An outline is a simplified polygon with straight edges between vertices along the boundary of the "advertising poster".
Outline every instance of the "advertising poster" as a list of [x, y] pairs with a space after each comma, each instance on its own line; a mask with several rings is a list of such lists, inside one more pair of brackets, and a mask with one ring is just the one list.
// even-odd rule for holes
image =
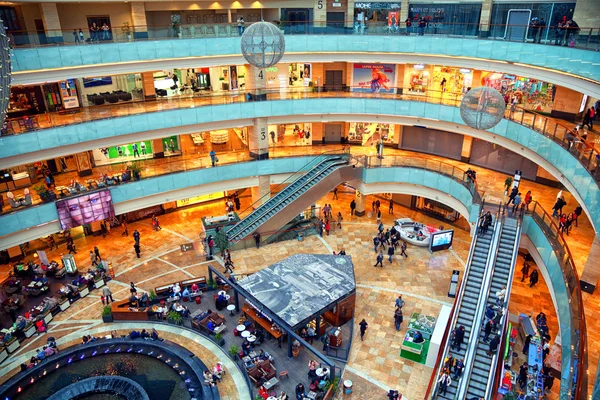
[[237, 90], [239, 87], [238, 77], [237, 68], [236, 66], [230, 66], [230, 74], [231, 86], [231, 90]]
[[369, 92], [373, 93], [377, 92], [388, 93], [395, 93], [396, 72], [394, 64], [381, 64], [359, 63], [355, 63], [353, 68], [352, 91], [361, 92]]
[[163, 148], [165, 152], [174, 153], [180, 152], [179, 139], [177, 135], [173, 136], [171, 136], [166, 138], [162, 138]]
[[76, 85], [74, 79], [68, 79], [65, 81], [60, 81], [59, 84], [61, 96], [65, 109], [79, 108], [79, 103]]
[[96, 165], [103, 165], [130, 161], [134, 161], [138, 159], [144, 159], [153, 158], [152, 140], [148, 140], [147, 141], [143, 141], [111, 147], [96, 149], [92, 150], [94, 161]]

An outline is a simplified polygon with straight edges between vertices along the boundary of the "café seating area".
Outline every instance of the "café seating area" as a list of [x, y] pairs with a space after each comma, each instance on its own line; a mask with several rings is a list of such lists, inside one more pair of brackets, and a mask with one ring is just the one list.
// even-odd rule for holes
[[132, 100], [132, 94], [121, 90], [111, 92], [102, 92], [98, 94], [95, 93], [87, 95], [87, 99], [90, 104], [95, 105], [102, 105], [106, 103], [113, 104], [117, 103], [121, 101], [123, 102]]

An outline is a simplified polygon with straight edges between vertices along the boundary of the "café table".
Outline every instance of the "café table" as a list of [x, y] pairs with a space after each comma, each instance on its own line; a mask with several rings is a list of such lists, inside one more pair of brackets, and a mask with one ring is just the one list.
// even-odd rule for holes
[[230, 316], [234, 316], [235, 305], [231, 304], [227, 306], [227, 310], [230, 311]]
[[244, 338], [247, 338], [252, 334], [248, 331], [242, 331], [240, 335]]
[[326, 368], [319, 368], [317, 369], [316, 370], [316, 375], [320, 377], [322, 377], [326, 376], [329, 372], [330, 371]]
[[251, 335], [247, 337], [248, 342], [252, 343], [255, 342], [257, 338], [255, 337], [257, 336]]
[[241, 333], [242, 332], [246, 330], [246, 326], [242, 324], [241, 324], [236, 327], [236, 330]]

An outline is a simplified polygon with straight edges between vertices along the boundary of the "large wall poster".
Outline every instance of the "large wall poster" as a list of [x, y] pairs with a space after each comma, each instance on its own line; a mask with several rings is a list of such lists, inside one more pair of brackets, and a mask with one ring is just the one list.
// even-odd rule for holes
[[395, 93], [396, 73], [396, 67], [392, 64], [381, 64], [355, 63], [353, 68], [352, 91], [361, 92], [372, 92]]

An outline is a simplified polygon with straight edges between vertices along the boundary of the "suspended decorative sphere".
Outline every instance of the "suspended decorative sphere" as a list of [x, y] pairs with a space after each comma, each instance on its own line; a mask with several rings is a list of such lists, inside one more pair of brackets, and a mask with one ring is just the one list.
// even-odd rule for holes
[[2, 128], [2, 124], [4, 123], [8, 107], [10, 94], [11, 72], [9, 39], [6, 34], [3, 22], [0, 19], [0, 95], [0, 128]]
[[470, 90], [464, 97], [460, 106], [460, 114], [464, 122], [470, 127], [481, 130], [487, 130], [497, 125], [503, 118], [506, 106], [502, 95], [495, 89], [488, 87], [480, 87]]
[[274, 65], [281, 60], [285, 51], [285, 40], [282, 31], [274, 24], [262, 21], [250, 25], [244, 32], [241, 38], [241, 50], [245, 59], [252, 65], [261, 68], [266, 68]]

